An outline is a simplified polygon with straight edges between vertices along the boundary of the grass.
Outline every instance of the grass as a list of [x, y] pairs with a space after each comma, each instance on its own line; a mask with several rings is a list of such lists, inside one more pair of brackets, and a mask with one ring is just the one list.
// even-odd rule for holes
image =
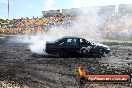
[[101, 39], [101, 42], [109, 42], [122, 43], [132, 43], [132, 41], [130, 41], [118, 40], [106, 39]]
[[[119, 40], [107, 39], [101, 39], [100, 43], [101, 42], [109, 42], [122, 43], [132, 43], [132, 41]], [[1, 38], [3, 38], [3, 36], [17, 36], [19, 35], [15, 35], [5, 34], [0, 34]], [[20, 35], [18, 36], [20, 37]], [[98, 40], [97, 42], [99, 42]]]

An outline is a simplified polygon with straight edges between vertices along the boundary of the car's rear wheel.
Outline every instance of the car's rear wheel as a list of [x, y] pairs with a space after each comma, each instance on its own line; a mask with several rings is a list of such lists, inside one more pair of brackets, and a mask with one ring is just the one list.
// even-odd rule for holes
[[66, 57], [67, 56], [67, 52], [62, 50], [58, 50], [60, 51], [57, 51], [57, 56], [60, 57]]

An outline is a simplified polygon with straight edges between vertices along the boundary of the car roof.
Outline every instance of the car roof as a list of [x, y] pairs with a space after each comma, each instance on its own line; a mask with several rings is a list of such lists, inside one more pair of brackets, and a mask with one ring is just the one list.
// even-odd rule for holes
[[69, 38], [80, 39], [84, 39], [84, 38], [72, 36], [64, 36], [66, 37], [62, 37], [68, 39]]

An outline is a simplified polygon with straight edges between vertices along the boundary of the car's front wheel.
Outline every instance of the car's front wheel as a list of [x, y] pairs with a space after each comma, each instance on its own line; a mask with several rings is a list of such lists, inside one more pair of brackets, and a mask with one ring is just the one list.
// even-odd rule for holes
[[100, 58], [104, 56], [105, 52], [103, 49], [99, 49], [97, 52], [97, 57], [99, 57]]

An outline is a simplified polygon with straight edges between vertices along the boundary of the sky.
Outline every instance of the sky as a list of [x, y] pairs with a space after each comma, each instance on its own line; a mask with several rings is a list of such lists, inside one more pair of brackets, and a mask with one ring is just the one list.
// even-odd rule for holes
[[[83, 7], [100, 6], [112, 5], [123, 4], [132, 4], [132, 0], [9, 0], [10, 1], [9, 5], [10, 3], [10, 14], [9, 19], [13, 19], [17, 18], [26, 17], [30, 18], [34, 16], [37, 17], [43, 16], [42, 15], [42, 11], [47, 10], [54, 10], [61, 9], [78, 8]], [[8, 17], [8, 0], [4, 0], [0, 0], [0, 18], [7, 19]]]

